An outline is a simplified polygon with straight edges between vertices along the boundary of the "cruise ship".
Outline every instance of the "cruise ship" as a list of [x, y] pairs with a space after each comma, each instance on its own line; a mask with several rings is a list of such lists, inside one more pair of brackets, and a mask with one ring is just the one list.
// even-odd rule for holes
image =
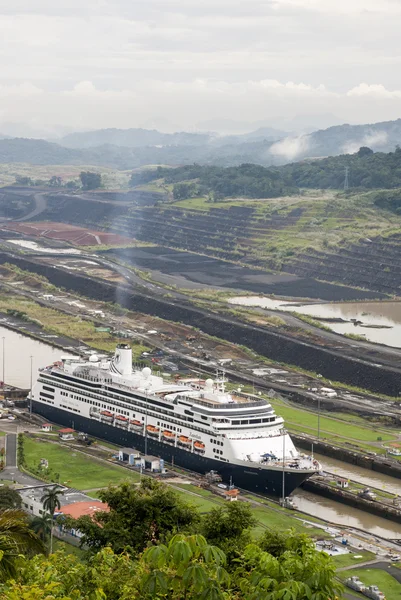
[[311, 457], [299, 453], [284, 426], [283, 419], [277, 415], [267, 400], [256, 395], [227, 391], [224, 379], [167, 381], [147, 367], [133, 370], [131, 346], [119, 343], [112, 358], [92, 355], [88, 358], [74, 357], [62, 357], [60, 361], [39, 371], [37, 380], [32, 390], [33, 411], [52, 421], [123, 446], [132, 447], [143, 453], [159, 457], [172, 464], [204, 474], [212, 470], [217, 471], [224, 482], [233, 482], [237, 487], [263, 494], [281, 497], [287, 496], [305, 480], [321, 469], [319, 463]]

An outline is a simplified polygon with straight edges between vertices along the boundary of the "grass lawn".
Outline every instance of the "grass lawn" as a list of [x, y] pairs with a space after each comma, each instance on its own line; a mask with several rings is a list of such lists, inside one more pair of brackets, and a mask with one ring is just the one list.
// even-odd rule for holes
[[[337, 568], [346, 567], [373, 560], [377, 557], [375, 554], [368, 551], [358, 551], [356, 552], [352, 552], [348, 554], [345, 554], [337, 556], [333, 556], [333, 561]], [[361, 558], [353, 558], [356, 556], [361, 556]], [[355, 572], [352, 570], [352, 574]]]
[[379, 590], [383, 592], [388, 600], [394, 600], [401, 597], [401, 584], [396, 581], [392, 576], [383, 570], [364, 568], [359, 569], [353, 569], [349, 571], [342, 572], [338, 575], [343, 581], [352, 575], [358, 576], [361, 581], [366, 585], [378, 585]]
[[101, 462], [83, 455], [74, 449], [43, 441], [39, 441], [25, 436], [25, 453], [27, 466], [37, 467], [41, 458], [46, 458], [49, 462], [49, 467], [52, 471], [60, 474], [60, 483], [81, 490], [94, 488], [107, 487], [109, 483], [116, 484], [122, 481], [127, 480], [135, 482], [139, 481], [139, 474], [117, 467], [107, 465]]
[[201, 513], [208, 512], [214, 508], [218, 508], [219, 504], [223, 504], [224, 500], [219, 498], [215, 496], [212, 496], [213, 500], [212, 499], [208, 499], [202, 496], [198, 496], [190, 494], [183, 490], [173, 489], [182, 499], [196, 507]]
[[[363, 442], [377, 442], [377, 437], [381, 437], [384, 442], [396, 438], [397, 432], [384, 433], [374, 425], [370, 428], [351, 424], [346, 422], [321, 415], [320, 418], [320, 429], [322, 437], [327, 433], [335, 434], [335, 436]], [[304, 410], [290, 407], [276, 401], [272, 400], [270, 402], [278, 414], [283, 417], [290, 430], [292, 422], [298, 430], [310, 429], [310, 433], [317, 434], [318, 415]]]
[[85, 555], [85, 551], [64, 541], [53, 538], [53, 551], [55, 552], [59, 550], [63, 550], [67, 554], [71, 554], [75, 555], [78, 559], [82, 559]]

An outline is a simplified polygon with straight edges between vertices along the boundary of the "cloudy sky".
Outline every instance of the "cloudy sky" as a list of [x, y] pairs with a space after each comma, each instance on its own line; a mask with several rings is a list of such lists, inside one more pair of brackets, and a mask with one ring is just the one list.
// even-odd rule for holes
[[202, 123], [226, 120], [260, 122], [281, 127], [295, 122], [371, 122], [401, 117], [401, 52], [399, 39], [401, 0], [11, 0], [0, 0], [0, 132], [7, 123], [23, 122], [37, 128], [59, 125], [74, 128], [157, 126], [165, 130], [177, 128], [195, 129]]

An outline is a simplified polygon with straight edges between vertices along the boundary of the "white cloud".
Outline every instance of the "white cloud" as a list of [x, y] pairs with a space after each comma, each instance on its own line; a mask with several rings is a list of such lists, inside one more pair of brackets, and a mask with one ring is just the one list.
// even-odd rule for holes
[[279, 126], [276, 120], [290, 120], [298, 114], [331, 113], [346, 121], [383, 120], [401, 116], [401, 53], [399, 49], [399, 19], [401, 0], [220, 0], [90, 0], [0, 0], [0, 53], [2, 60], [0, 87], [2, 119], [40, 121], [47, 124], [64, 122], [73, 127], [134, 126], [160, 117], [187, 128], [206, 118], [263, 119]]
[[386, 144], [388, 140], [388, 136], [386, 132], [382, 131], [376, 131], [372, 130], [372, 131], [359, 140], [350, 141], [343, 145], [342, 150], [343, 154], [353, 154], [357, 152], [361, 147], [366, 146], [370, 147], [374, 150], [378, 150]]
[[274, 0], [275, 8], [290, 7], [294, 7], [310, 11], [325, 13], [354, 14], [367, 14], [371, 13], [376, 14], [401, 14], [401, 7], [398, 0]]
[[293, 138], [288, 137], [274, 144], [270, 147], [269, 152], [272, 156], [282, 157], [288, 160], [292, 160], [296, 159], [299, 155], [303, 154], [308, 150], [309, 146], [309, 140], [307, 136], [301, 136]]
[[389, 90], [385, 88], [382, 84], [370, 84], [362, 83], [348, 91], [347, 95], [350, 97], [357, 96], [361, 97], [366, 96], [376, 97], [384, 99], [394, 99], [401, 98], [401, 90]]

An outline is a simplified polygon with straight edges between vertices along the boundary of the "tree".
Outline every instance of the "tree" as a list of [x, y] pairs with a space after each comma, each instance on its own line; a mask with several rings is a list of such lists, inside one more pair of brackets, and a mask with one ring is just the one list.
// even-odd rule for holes
[[357, 156], [362, 158], [370, 155], [373, 154], [373, 150], [366, 146], [362, 146], [364, 147], [360, 147], [359, 151], [357, 152]]
[[95, 551], [108, 545], [116, 552], [122, 552], [126, 549], [134, 553], [140, 553], [147, 545], [156, 543], [178, 532], [187, 531], [199, 522], [199, 516], [195, 508], [181, 499], [171, 488], [162, 483], [149, 478], [143, 478], [139, 487], [126, 483], [100, 491], [99, 498], [109, 506], [109, 512], [98, 511], [93, 518], [86, 516], [75, 519], [66, 519], [66, 525], [79, 530], [83, 536], [81, 540], [83, 545], [87, 545]]
[[22, 504], [22, 499], [18, 491], [6, 485], [0, 488], [0, 510], [9, 509], [20, 509]]
[[246, 547], [239, 565], [232, 577], [235, 583], [235, 592], [242, 598], [249, 600], [281, 600], [287, 598], [291, 600], [334, 600], [342, 588], [335, 580], [336, 571], [335, 566], [331, 559], [326, 553], [317, 551], [312, 545], [307, 545], [300, 554], [296, 552], [287, 551], [277, 558], [264, 551], [254, 543]]
[[80, 177], [83, 189], [88, 190], [98, 189], [102, 184], [101, 175], [93, 172], [88, 171], [86, 172], [81, 172]]
[[52, 176], [49, 181], [49, 186], [52, 187], [61, 187], [62, 185], [62, 178], [58, 176]]
[[16, 509], [7, 509], [0, 513], [0, 581], [4, 581], [17, 575], [19, 562], [22, 555], [26, 555], [34, 553], [44, 553], [44, 548], [43, 544], [36, 534], [29, 527], [28, 517], [23, 511]]
[[153, 599], [160, 598], [195, 600], [218, 600], [231, 597], [226, 595], [230, 584], [230, 578], [224, 566], [226, 560], [224, 553], [219, 548], [209, 545], [203, 537], [199, 535], [190, 536], [176, 535], [170, 541], [168, 545], [161, 544], [146, 550], [140, 559], [136, 576], [125, 588], [123, 598]]
[[76, 181], [70, 180], [65, 185], [66, 188], [69, 189], [77, 189], [78, 185]]
[[21, 185], [28, 186], [33, 185], [33, 181], [30, 177], [24, 176], [17, 176], [19, 175], [15, 176], [15, 182], [17, 185]]
[[201, 524], [201, 531], [208, 542], [222, 549], [228, 557], [229, 563], [241, 553], [247, 544], [251, 542], [250, 528], [256, 525], [256, 520], [253, 516], [249, 503], [235, 502], [231, 502], [222, 507], [213, 509], [203, 517]]
[[45, 544], [48, 540], [50, 535], [51, 535], [53, 519], [51, 515], [47, 513], [45, 513], [40, 516], [35, 516], [30, 525], [32, 529]]
[[287, 531], [273, 530], [267, 530], [259, 541], [259, 545], [261, 549], [275, 557], [281, 557], [285, 552], [290, 551], [300, 555], [304, 554], [306, 551], [314, 549], [313, 541], [305, 534], [296, 533], [293, 529]]
[[59, 496], [63, 494], [63, 489], [57, 485], [51, 488], [48, 488], [47, 492], [41, 497], [41, 501], [43, 505], [44, 510], [49, 512], [52, 520], [51, 524], [50, 535], [50, 553], [52, 553], [53, 547], [53, 524], [54, 514], [56, 510], [60, 510], [61, 506]]

